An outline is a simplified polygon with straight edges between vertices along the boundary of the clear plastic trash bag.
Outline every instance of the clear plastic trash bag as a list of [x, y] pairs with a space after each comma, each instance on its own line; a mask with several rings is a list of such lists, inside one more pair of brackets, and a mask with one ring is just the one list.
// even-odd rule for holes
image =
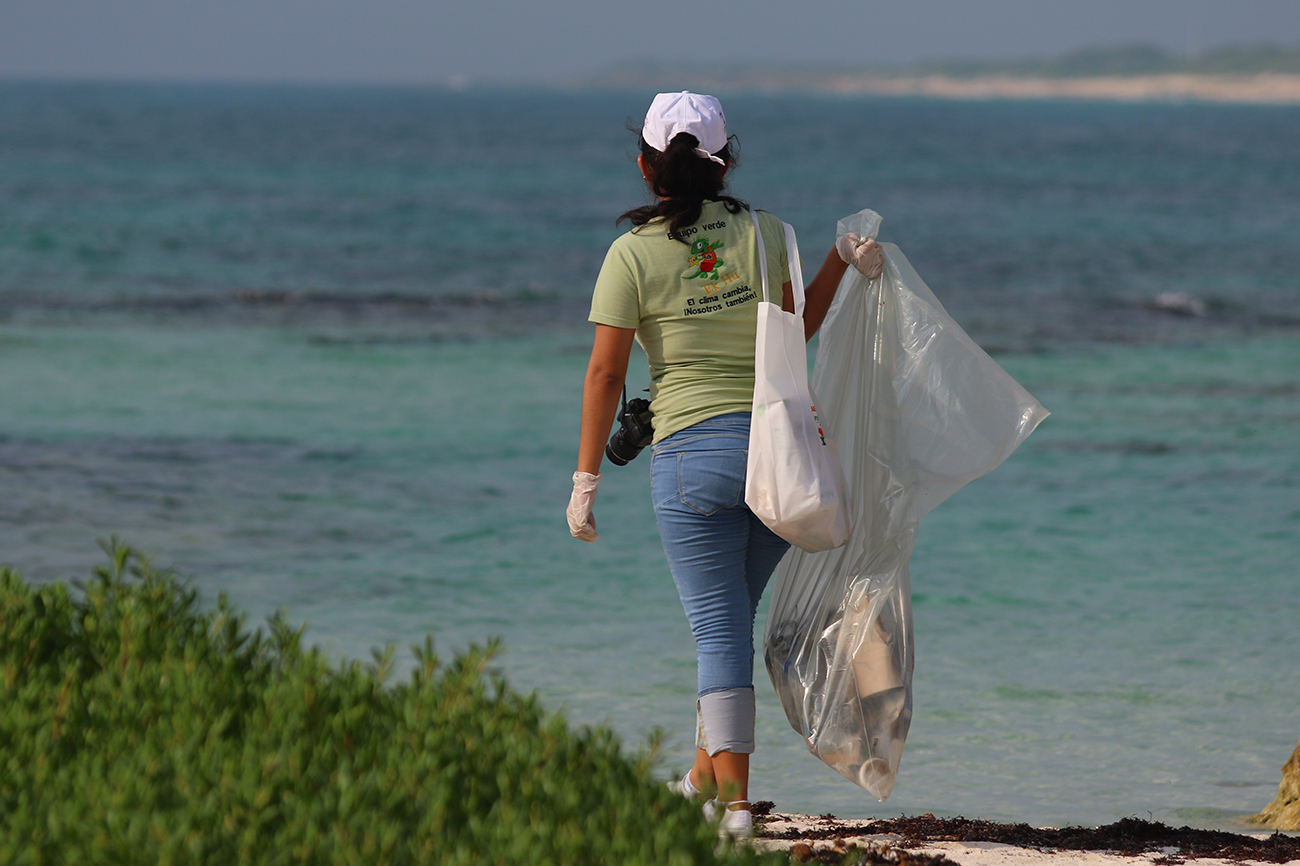
[[[883, 244], [885, 267], [881, 276], [871, 281], [850, 267], [823, 324], [812, 381], [822, 418], [837, 447], [846, 476], [852, 529], [846, 546], [814, 554], [793, 548], [777, 567], [764, 641], [765, 664], [789, 720], [818, 758], [883, 802], [894, 785], [911, 717], [914, 652], [908, 564], [920, 519], [968, 482], [998, 467], [1049, 413], [969, 338], [949, 315], [894, 244]], [[881, 217], [866, 210], [840, 221], [836, 233], [875, 237]]]

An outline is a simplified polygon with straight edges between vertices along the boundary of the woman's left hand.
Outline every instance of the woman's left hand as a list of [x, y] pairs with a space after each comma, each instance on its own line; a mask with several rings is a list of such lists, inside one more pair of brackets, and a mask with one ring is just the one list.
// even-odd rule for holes
[[863, 239], [853, 233], [847, 233], [837, 238], [836, 249], [842, 260], [871, 280], [879, 276], [883, 269], [883, 252], [879, 244], [872, 238]]

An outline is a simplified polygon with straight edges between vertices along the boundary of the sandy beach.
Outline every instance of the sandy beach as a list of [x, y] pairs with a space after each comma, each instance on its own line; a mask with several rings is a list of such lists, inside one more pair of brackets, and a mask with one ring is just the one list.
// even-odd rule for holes
[[759, 849], [788, 852], [794, 862], [835, 863], [897, 863], [903, 866], [1046, 866], [1106, 866], [1110, 864], [1173, 864], [1192, 862], [1206, 866], [1223, 864], [1300, 862], [1300, 836], [1275, 834], [1267, 830], [1242, 834], [1171, 827], [1132, 818], [1099, 828], [1036, 829], [1023, 825], [1009, 825], [963, 819], [937, 819], [930, 815], [880, 821], [841, 821], [829, 815], [819, 817], [771, 812], [760, 818], [760, 835], [752, 842]]
[[824, 86], [831, 92], [849, 95], [925, 96], [955, 99], [1071, 99], [1119, 101], [1188, 100], [1231, 103], [1300, 105], [1300, 74], [1221, 75], [1175, 74], [1057, 78], [995, 75], [960, 78], [942, 75], [899, 77], [862, 74], [828, 78]]

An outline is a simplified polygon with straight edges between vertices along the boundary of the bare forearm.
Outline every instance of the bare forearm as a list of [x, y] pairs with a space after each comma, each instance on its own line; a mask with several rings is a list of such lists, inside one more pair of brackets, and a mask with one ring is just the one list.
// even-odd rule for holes
[[810, 340], [820, 327], [833, 301], [839, 285], [848, 266], [840, 257], [835, 248], [832, 246], [813, 280], [806, 285], [804, 319], [806, 339]]
[[617, 379], [589, 370], [584, 383], [582, 409], [581, 434], [577, 469], [582, 472], [599, 473], [605, 447], [618, 406], [623, 382], [621, 377]]
[[584, 381], [578, 471], [595, 474], [599, 472], [605, 446], [617, 408], [626, 373], [634, 331], [597, 324], [589, 364]]

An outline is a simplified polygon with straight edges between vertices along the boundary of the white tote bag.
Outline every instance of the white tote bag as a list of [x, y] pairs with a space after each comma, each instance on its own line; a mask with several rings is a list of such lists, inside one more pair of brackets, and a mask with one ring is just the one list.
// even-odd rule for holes
[[745, 503], [773, 532], [803, 550], [813, 552], [844, 546], [849, 532], [844, 476], [833, 444], [823, 433], [808, 379], [806, 339], [804, 333], [804, 287], [793, 227], [783, 222], [795, 308], [791, 314], [769, 300], [767, 261], [757, 214], [751, 210], [761, 267], [763, 295], [758, 307], [755, 361], [755, 381], [747, 465]]

